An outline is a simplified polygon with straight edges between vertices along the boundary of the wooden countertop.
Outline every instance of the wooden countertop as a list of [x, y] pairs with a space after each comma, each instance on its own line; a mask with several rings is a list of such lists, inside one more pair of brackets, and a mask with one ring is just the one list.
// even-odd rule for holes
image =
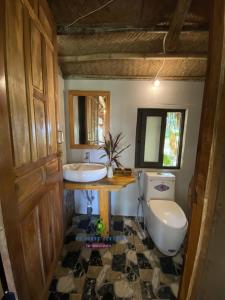
[[106, 177], [98, 181], [92, 182], [73, 182], [65, 180], [64, 181], [64, 188], [70, 190], [96, 190], [113, 191], [117, 191], [136, 181], [135, 177], [132, 175], [127, 176], [125, 175], [114, 175], [113, 178], [108, 178]]

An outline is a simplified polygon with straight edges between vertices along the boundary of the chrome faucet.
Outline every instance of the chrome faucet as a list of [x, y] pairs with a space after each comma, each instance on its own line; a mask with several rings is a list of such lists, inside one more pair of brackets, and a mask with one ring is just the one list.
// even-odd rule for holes
[[91, 163], [90, 162], [90, 152], [85, 152], [85, 154], [84, 158], [85, 162]]

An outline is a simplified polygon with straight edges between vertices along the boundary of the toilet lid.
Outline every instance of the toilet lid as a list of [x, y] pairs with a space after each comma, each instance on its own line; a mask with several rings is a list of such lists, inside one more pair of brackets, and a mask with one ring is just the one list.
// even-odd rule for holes
[[181, 228], [185, 226], [187, 222], [187, 220], [185, 215], [183, 211], [177, 203], [173, 201], [169, 200], [150, 200], [149, 203], [150, 208], [156, 217], [165, 224], [171, 227], [176, 228]]

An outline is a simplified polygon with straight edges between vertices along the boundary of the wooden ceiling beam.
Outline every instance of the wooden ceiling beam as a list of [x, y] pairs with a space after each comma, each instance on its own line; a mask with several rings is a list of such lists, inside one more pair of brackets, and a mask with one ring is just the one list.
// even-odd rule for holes
[[[76, 24], [72, 26], [68, 28], [67, 28], [63, 25], [57, 25], [57, 34], [60, 35], [66, 35], [81, 34], [85, 35], [97, 33], [128, 32], [150, 32], [148, 31], [155, 32], [168, 32], [169, 28], [169, 24], [159, 24], [152, 26], [148, 26], [142, 27], [144, 26], [126, 25], [122, 25], [120, 26], [116, 25], [106, 26], [108, 25], [103, 26], [95, 25], [92, 26], [83, 24], [79, 24], [79, 25]], [[183, 31], [208, 31], [208, 24], [187, 23], [189, 24], [183, 24]]]
[[[133, 75], [135, 76], [129, 75], [101, 75], [103, 74], [98, 75], [94, 75], [78, 74], [80, 75], [72, 74], [64, 74], [63, 78], [66, 79], [98, 79], [116, 80], [120, 79], [121, 80], [151, 80], [155, 79], [155, 76], [147, 76], [145, 75], [141, 76]], [[163, 80], [179, 80], [184, 81], [182, 80], [189, 81], [201, 81], [205, 80], [205, 76], [178, 76], [174, 75], [176, 76], [160, 76], [160, 79]]]
[[203, 60], [207, 60], [207, 55], [205, 54], [198, 54], [192, 53], [184, 54], [186, 53], [174, 54], [167, 54], [165, 55], [161, 53], [156, 54], [154, 53], [149, 54], [141, 53], [99, 53], [97, 54], [93, 54], [74, 56], [59, 56], [59, 62], [62, 63], [69, 63], [84, 62], [100, 60], [139, 60], [137, 59], [144, 60], [155, 60], [164, 59], [168, 60], [173, 59], [188, 59], [192, 60], [194, 59]]
[[184, 24], [185, 19], [190, 7], [191, 3], [192, 0], [178, 0], [177, 3], [177, 4], [171, 23], [169, 29], [166, 39], [166, 51], [172, 52], [176, 50], [180, 34], [181, 31]]

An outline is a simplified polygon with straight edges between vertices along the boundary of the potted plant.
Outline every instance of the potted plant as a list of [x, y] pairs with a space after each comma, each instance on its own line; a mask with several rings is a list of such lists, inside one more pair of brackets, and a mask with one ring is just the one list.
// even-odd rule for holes
[[119, 161], [118, 159], [120, 158], [122, 152], [126, 150], [131, 145], [128, 145], [124, 147], [121, 146], [121, 141], [122, 141], [124, 137], [121, 132], [114, 137], [113, 137], [111, 133], [109, 131], [108, 136], [109, 137], [104, 137], [104, 144], [99, 147], [99, 149], [101, 149], [105, 151], [105, 152], [100, 158], [108, 157], [107, 168], [107, 177], [112, 178], [113, 176], [113, 164], [114, 164], [118, 167], [122, 167], [122, 165]]

